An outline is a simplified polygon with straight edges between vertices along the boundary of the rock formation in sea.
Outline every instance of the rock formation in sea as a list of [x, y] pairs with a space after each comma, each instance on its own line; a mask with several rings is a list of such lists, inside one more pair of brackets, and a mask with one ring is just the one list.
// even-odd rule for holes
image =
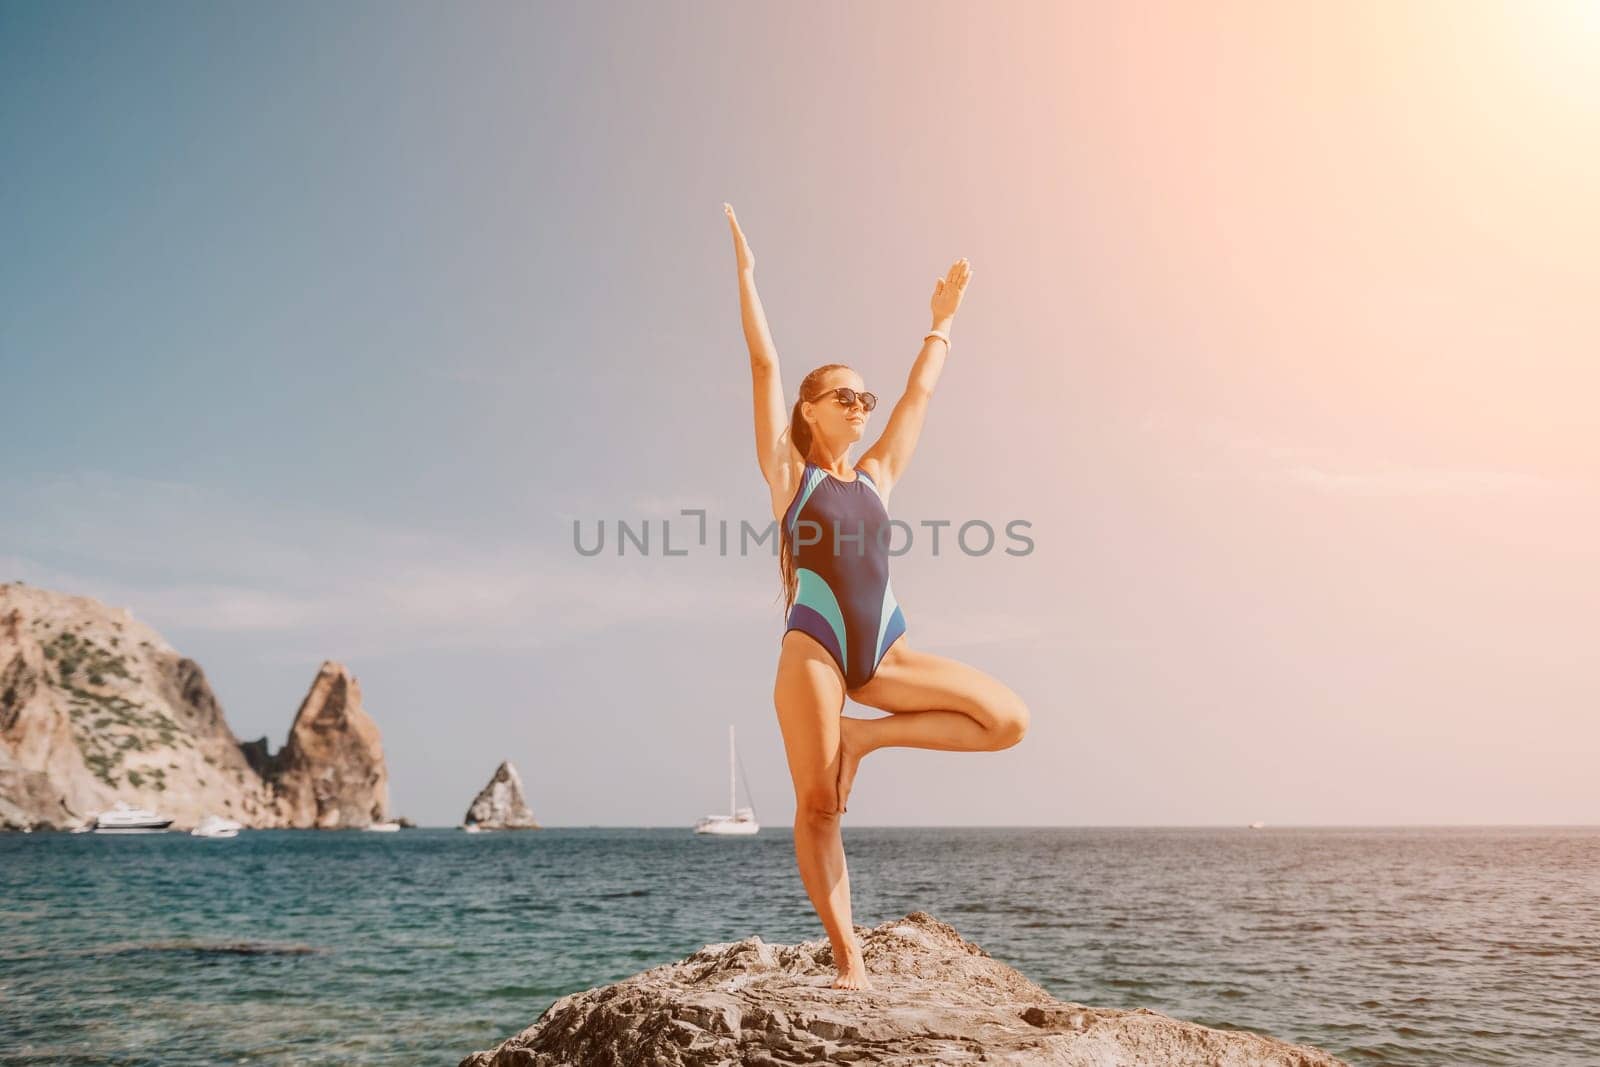
[[0, 829], [66, 829], [123, 800], [173, 818], [173, 829], [190, 829], [206, 814], [218, 814], [252, 828], [362, 826], [387, 817], [387, 776], [376, 726], [362, 708], [358, 681], [338, 662], [323, 662], [280, 752], [270, 754], [266, 738], [243, 744], [234, 736], [200, 666], [123, 608], [18, 582], [0, 584]]
[[[388, 798], [387, 775], [378, 729], [363, 709], [359, 682], [337, 663], [324, 661], [298, 711], [283, 749], [274, 757], [263, 759], [266, 779], [274, 784], [280, 811], [289, 826], [324, 828], [363, 827], [387, 819]], [[264, 737], [259, 750], [264, 754]]]
[[489, 781], [472, 802], [463, 820], [463, 825], [488, 830], [513, 829], [541, 829], [527, 804], [520, 776], [510, 761], [503, 761]]
[[873, 990], [833, 989], [836, 971], [827, 938], [791, 945], [767, 943], [755, 935], [733, 943], [709, 944], [682, 960], [655, 967], [621, 981], [560, 997], [531, 1026], [495, 1047], [466, 1056], [458, 1067], [564, 1067], [577, 1064], [650, 1064], [659, 1067], [783, 1067], [794, 1064], [868, 1064], [901, 1067], [972, 1063], [1090, 1067], [1346, 1067], [1321, 1050], [1242, 1031], [1215, 1029], [1170, 1018], [1144, 1008], [1121, 1010], [1060, 1001], [926, 912], [917, 911], [871, 928], [856, 926]]

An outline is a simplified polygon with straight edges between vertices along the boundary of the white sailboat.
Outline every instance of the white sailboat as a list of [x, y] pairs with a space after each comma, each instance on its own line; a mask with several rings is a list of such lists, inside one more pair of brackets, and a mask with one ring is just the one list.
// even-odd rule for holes
[[730, 798], [729, 809], [733, 814], [708, 814], [694, 824], [694, 832], [698, 834], [737, 835], [754, 835], [760, 829], [753, 807], [736, 807], [736, 774], [737, 758], [734, 729], [730, 723], [729, 733], [730, 749]]

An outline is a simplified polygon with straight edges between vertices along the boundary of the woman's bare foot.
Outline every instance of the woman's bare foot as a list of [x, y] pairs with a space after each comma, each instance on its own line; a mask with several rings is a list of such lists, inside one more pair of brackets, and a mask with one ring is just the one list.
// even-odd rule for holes
[[860, 760], [870, 750], [865, 747], [865, 740], [861, 733], [866, 721], [842, 715], [840, 721], [840, 765], [837, 786], [838, 800], [841, 812], [847, 811], [847, 801]]
[[[838, 976], [832, 984], [832, 988], [867, 989], [874, 989], [868, 978], [863, 957], [858, 946], [852, 942], [852, 948], [842, 956], [843, 961], [838, 968]], [[841, 960], [841, 954], [835, 949], [834, 957], [836, 961]]]

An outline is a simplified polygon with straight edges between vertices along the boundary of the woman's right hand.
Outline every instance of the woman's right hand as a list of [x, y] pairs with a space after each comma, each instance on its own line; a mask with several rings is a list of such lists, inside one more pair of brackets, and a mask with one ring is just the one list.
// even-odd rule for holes
[[968, 283], [973, 273], [968, 260], [964, 257], [955, 262], [944, 277], [936, 280], [935, 289], [929, 305], [936, 324], [951, 320], [959, 307]]
[[725, 202], [723, 206], [731, 226], [739, 272], [751, 272], [754, 268], [754, 255], [738, 223], [731, 205]]

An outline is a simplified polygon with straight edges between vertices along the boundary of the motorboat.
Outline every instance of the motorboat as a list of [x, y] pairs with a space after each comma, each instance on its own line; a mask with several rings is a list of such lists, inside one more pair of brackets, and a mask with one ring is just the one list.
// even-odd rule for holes
[[236, 821], [220, 817], [213, 814], [206, 814], [190, 832], [191, 836], [224, 838], [237, 836], [239, 830], [243, 828], [242, 824]]
[[402, 827], [398, 821], [382, 821], [373, 823], [363, 828], [364, 830], [374, 832], [398, 832]]
[[[741, 807], [736, 806], [736, 768], [738, 764], [733, 724], [730, 724], [729, 732], [730, 752], [730, 798], [729, 809], [733, 814], [709, 814], [698, 820], [693, 827], [695, 834], [731, 835], [755, 835], [760, 829], [753, 806]], [[748, 796], [748, 776], [746, 776]]]
[[119, 799], [112, 808], [101, 812], [95, 817], [93, 833], [165, 833], [174, 820], [149, 810], [132, 806]]

